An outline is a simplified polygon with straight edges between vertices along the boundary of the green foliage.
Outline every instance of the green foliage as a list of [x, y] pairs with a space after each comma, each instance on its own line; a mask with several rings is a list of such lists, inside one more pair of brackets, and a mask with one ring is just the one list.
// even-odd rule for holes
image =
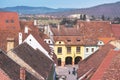
[[102, 14], [101, 19], [104, 21], [105, 20], [105, 16], [103, 15]]
[[64, 19], [60, 22], [60, 25], [65, 25], [67, 27], [73, 27], [73, 24], [74, 26], [77, 22], [76, 18], [75, 20], [71, 20], [66, 18], [62, 18]]

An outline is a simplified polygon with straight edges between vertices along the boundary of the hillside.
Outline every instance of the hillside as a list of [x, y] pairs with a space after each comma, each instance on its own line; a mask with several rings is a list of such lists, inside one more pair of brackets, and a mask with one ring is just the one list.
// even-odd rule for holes
[[10, 11], [17, 12], [23, 14], [42, 14], [56, 12], [60, 12], [72, 10], [73, 9], [66, 9], [68, 8], [61, 9], [63, 8], [56, 9], [45, 7], [36, 7], [22, 6], [18, 6], [14, 7], [11, 7], [1, 8], [6, 11]]
[[97, 16], [106, 15], [104, 16], [111, 17], [120, 17], [120, 2], [118, 2], [114, 3], [104, 4], [88, 8], [77, 9], [69, 8], [60, 8], [56, 9], [44, 7], [34, 7], [22, 6], [10, 7], [2, 8], [2, 10], [9, 11], [13, 11], [23, 14], [47, 14], [55, 16], [64, 16], [72, 14], [81, 14], [81, 13], [90, 15], [93, 16], [91, 15]]
[[92, 7], [88, 8], [77, 9], [69, 11], [63, 12], [59, 13], [61, 12], [57, 13], [50, 13], [50, 15], [54, 15], [59, 16], [60, 15], [64, 16], [72, 14], [77, 14], [81, 13], [90, 15], [93, 16], [91, 15], [97, 16], [106, 15], [104, 16], [111, 17], [120, 17], [120, 2], [115, 3], [105, 4], [104, 4]]

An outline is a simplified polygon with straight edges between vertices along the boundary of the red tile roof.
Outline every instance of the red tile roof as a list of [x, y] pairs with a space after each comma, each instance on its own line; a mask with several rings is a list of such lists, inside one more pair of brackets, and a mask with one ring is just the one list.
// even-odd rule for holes
[[96, 40], [89, 38], [84, 39], [83, 37], [79, 36], [54, 36], [54, 40], [57, 41], [64, 41], [66, 46], [67, 44], [68, 46], [71, 45], [96, 45], [97, 44], [97, 40]]
[[[80, 44], [89, 45], [87, 44], [92, 44], [92, 45], [96, 44], [99, 37], [102, 37], [109, 38], [113, 37], [113, 33], [112, 31], [110, 22], [102, 21], [89, 21], [91, 22], [83, 21], [78, 21], [77, 24], [72, 27], [66, 27], [65, 25], [61, 25], [58, 27], [52, 27], [51, 25], [51, 29], [54, 35], [53, 37], [56, 37], [54, 39], [56, 40], [54, 41], [61, 40], [60, 36], [61, 37], [64, 39], [61, 39], [65, 42], [65, 41], [69, 36], [69, 40], [70, 38], [72, 42], [73, 41], [72, 43], [77, 44], [77, 40], [75, 43], [74, 41], [76, 40], [71, 39], [75, 36], [78, 37], [78, 35], [81, 42]], [[70, 43], [65, 43], [67, 44], [68, 44]]]
[[0, 30], [9, 30], [16, 31], [20, 31], [19, 18], [17, 13], [15, 12], [0, 12]]
[[112, 24], [112, 30], [114, 34], [117, 39], [120, 39], [120, 24]]
[[13, 38], [15, 43], [14, 47], [15, 46], [19, 45], [18, 44], [18, 34], [20, 30], [20, 27], [18, 15], [16, 12], [0, 12], [0, 48], [4, 50], [5, 52], [7, 49], [7, 39], [9, 38]]
[[10, 80], [9, 76], [1, 69], [0, 70], [0, 80]]
[[95, 73], [92, 77], [91, 80], [119, 80], [120, 78], [119, 65], [120, 67], [119, 63], [120, 65], [120, 59], [119, 61], [120, 57], [120, 51], [111, 50], [106, 56], [105, 58]]
[[105, 37], [107, 38], [97, 38], [100, 40], [104, 42], [104, 44], [106, 44], [113, 40], [115, 40], [115, 38], [109, 38]]
[[109, 44], [108, 44], [102, 47], [97, 51], [91, 55], [87, 58], [80, 62], [79, 62], [78, 66], [79, 64], [78, 73], [78, 78], [79, 78], [85, 74], [90, 70], [91, 70], [90, 73], [87, 74], [87, 76], [84, 76], [85, 80], [87, 79], [85, 78], [89, 78], [92, 76], [86, 77], [89, 75], [95, 74], [94, 73], [98, 68], [99, 66], [102, 62], [110, 50], [115, 48], [115, 47]]
[[[50, 52], [50, 49], [47, 43], [44, 42], [44, 39], [41, 38], [41, 36], [45, 36], [44, 35], [40, 33], [38, 28], [35, 26], [34, 27], [33, 21], [28, 21], [30, 22], [26, 21], [20, 21], [21, 30], [23, 34], [23, 39], [24, 41], [26, 37], [27, 38], [28, 35], [31, 34], [35, 37], [35, 38], [44, 48], [45, 49], [49, 52]], [[29, 28], [28, 34], [24, 33], [24, 30], [26, 26]]]

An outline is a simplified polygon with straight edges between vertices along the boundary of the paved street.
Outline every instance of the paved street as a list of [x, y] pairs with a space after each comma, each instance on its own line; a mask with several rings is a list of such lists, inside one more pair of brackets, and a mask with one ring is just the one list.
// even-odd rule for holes
[[[76, 80], [77, 76], [77, 74], [74, 75], [72, 72], [73, 70], [73, 66], [72, 65], [68, 65], [64, 67], [59, 67], [61, 66], [57, 67], [56, 66], [56, 71], [58, 75], [64, 75], [68, 78], [65, 80]], [[77, 66], [77, 65], [74, 66], [75, 68], [76, 71], [78, 67]], [[69, 73], [70, 70], [70, 75]]]

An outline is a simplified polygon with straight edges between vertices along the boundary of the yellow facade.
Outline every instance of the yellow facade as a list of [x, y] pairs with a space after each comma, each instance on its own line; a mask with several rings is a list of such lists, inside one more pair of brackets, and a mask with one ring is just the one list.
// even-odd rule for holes
[[[71, 47], [71, 52], [68, 53], [67, 50], [68, 45], [67, 47], [63, 41], [57, 41], [55, 44], [54, 49], [56, 56], [57, 54], [57, 59], [61, 59], [61, 66], [64, 66], [66, 63], [66, 58], [68, 57], [72, 58], [72, 62], [71, 62], [73, 66], [75, 62], [75, 60], [76, 57], [80, 57], [82, 60], [84, 57], [84, 46], [79, 46], [80, 48], [80, 52], [78, 52], [76, 51], [76, 47], [78, 47], [78, 45], [74, 46], [76, 45], [72, 46], [72, 45], [68, 47]], [[62, 48], [62, 52], [60, 53], [58, 53], [58, 48], [61, 47]]]

